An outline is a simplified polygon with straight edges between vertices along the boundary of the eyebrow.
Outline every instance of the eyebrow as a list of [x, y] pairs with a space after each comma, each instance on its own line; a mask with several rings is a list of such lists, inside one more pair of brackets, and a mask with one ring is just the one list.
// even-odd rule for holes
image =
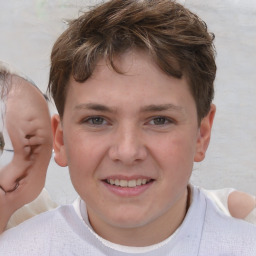
[[142, 112], [154, 112], [170, 110], [181, 111], [184, 109], [180, 106], [178, 106], [171, 104], [163, 104], [157, 105], [151, 104], [153, 105], [149, 105], [141, 108]]
[[[182, 112], [183, 110], [184, 109], [180, 106], [178, 106], [171, 104], [162, 104], [158, 105], [153, 104], [146, 106], [145, 106], [141, 108], [141, 112], [154, 112], [172, 110]], [[75, 109], [80, 110], [92, 110], [99, 111], [108, 112], [112, 113], [116, 111], [114, 110], [116, 109], [108, 107], [104, 105], [96, 103], [87, 103], [83, 104], [80, 104], [76, 106], [75, 105]]]
[[80, 110], [93, 110], [97, 111], [110, 112], [114, 112], [114, 109], [108, 107], [104, 105], [95, 103], [88, 103], [84, 104], [80, 104], [76, 106], [75, 105], [75, 109]]

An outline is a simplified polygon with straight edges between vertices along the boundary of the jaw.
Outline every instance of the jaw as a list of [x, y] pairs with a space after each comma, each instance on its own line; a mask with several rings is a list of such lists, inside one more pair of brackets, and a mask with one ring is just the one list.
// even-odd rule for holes
[[105, 239], [118, 244], [129, 246], [148, 246], [162, 241], [169, 237], [181, 224], [186, 214], [187, 204], [187, 189], [174, 204], [169, 206], [167, 210], [158, 211], [162, 207], [156, 202], [152, 204], [147, 202], [146, 200], [136, 200], [131, 197], [124, 199], [115, 209], [106, 203], [105, 207], [109, 207], [109, 210], [103, 214], [101, 210], [99, 216], [88, 206], [88, 215], [92, 226], [95, 232]]

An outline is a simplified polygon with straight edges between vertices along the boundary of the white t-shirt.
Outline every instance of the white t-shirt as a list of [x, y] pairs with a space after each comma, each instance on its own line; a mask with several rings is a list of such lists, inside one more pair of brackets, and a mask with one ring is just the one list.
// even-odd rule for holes
[[62, 206], [54, 210], [46, 212], [28, 220], [18, 226], [3, 233], [0, 237], [0, 255], [11, 256], [31, 256], [35, 255], [46, 256], [84, 255], [89, 256], [126, 256], [130, 255], [151, 256], [219, 256], [223, 255], [242, 256], [256, 256], [256, 227], [248, 223], [224, 215], [200, 189], [192, 187], [192, 202], [185, 218], [178, 230], [171, 236], [161, 243], [148, 247], [141, 248], [135, 247], [125, 247], [111, 243], [103, 239], [96, 234], [88, 223], [85, 204], [78, 200], [78, 214], [73, 205]]
[[[220, 210], [228, 216], [231, 216], [228, 206], [228, 198], [230, 194], [231, 193], [235, 191], [235, 189], [231, 188], [223, 188], [225, 189], [211, 190], [207, 190], [203, 189], [204, 193], [215, 203]], [[243, 219], [248, 222], [256, 225], [256, 207]], [[255, 197], [255, 201], [256, 203], [256, 199]]]
[[[13, 215], [8, 223], [7, 228], [8, 229], [15, 226], [32, 217], [46, 211], [57, 207], [57, 205], [50, 197], [47, 191], [44, 189], [37, 199], [31, 203], [24, 206], [20, 209]], [[204, 193], [213, 201], [222, 212], [228, 216], [231, 216], [228, 207], [228, 195], [232, 192], [236, 190], [232, 188], [223, 188], [225, 189], [213, 190], [209, 190], [203, 189]], [[256, 208], [255, 208], [243, 219], [248, 222], [252, 223], [256, 225]]]

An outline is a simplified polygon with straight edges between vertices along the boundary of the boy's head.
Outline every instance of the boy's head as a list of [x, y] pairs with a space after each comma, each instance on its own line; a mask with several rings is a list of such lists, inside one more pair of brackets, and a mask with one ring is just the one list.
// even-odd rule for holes
[[65, 100], [70, 77], [74, 77], [77, 82], [84, 82], [91, 76], [99, 60], [103, 58], [109, 63], [116, 72], [124, 72], [114, 62], [115, 57], [124, 53], [131, 49], [139, 49], [150, 55], [158, 66], [167, 74], [177, 78], [186, 77], [192, 94], [196, 103], [199, 122], [208, 112], [213, 98], [214, 92], [213, 83], [215, 78], [216, 70], [213, 41], [214, 36], [207, 31], [206, 25], [201, 19], [179, 4], [171, 0], [159, 0], [154, 1], [146, 0], [137, 1], [131, 0], [124, 1], [118, 0], [112, 0], [82, 15], [77, 19], [71, 22], [69, 27], [59, 38], [53, 47], [51, 59], [52, 63], [50, 75], [49, 89], [55, 101], [59, 113], [62, 118], [65, 105]]
[[90, 223], [96, 232], [103, 237], [119, 244], [138, 246], [144, 246], [161, 241], [174, 232], [181, 223], [189, 206], [188, 185], [194, 161], [202, 161], [209, 142], [215, 108], [211, 103], [213, 95], [213, 82], [215, 75], [215, 66], [212, 42], [212, 36], [208, 34], [205, 24], [194, 15], [180, 5], [168, 0], [150, 1], [113, 0], [94, 9], [72, 22], [70, 26], [55, 43], [52, 54], [52, 63], [49, 88], [57, 106], [60, 116], [56, 115], [52, 120], [54, 139], [55, 161], [62, 166], [68, 165], [72, 182], [77, 192], [86, 203]]

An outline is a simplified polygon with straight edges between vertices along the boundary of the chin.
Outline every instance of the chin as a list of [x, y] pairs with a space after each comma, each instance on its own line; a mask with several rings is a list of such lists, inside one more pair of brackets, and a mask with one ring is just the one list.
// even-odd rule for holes
[[112, 225], [119, 228], [130, 229], [130, 228], [132, 229], [142, 227], [148, 223], [147, 218], [146, 220], [144, 213], [143, 216], [138, 216], [138, 214], [124, 214], [125, 212], [124, 210], [120, 216], [112, 216], [110, 221]]

